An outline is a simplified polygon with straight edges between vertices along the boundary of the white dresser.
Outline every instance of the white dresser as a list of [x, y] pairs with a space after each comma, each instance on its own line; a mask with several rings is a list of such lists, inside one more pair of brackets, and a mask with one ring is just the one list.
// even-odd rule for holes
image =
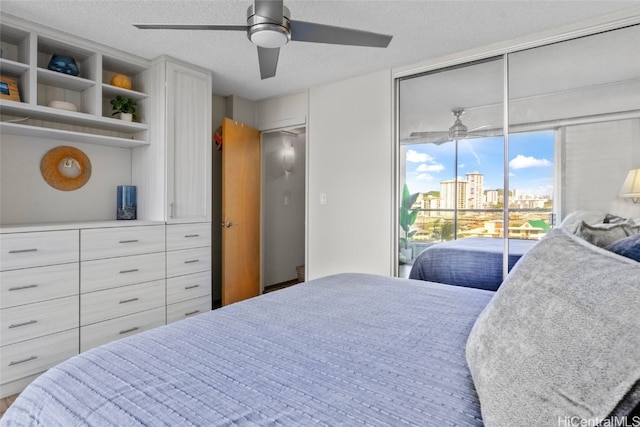
[[24, 232], [0, 235], [0, 362], [0, 398], [17, 393], [42, 372], [79, 352], [79, 230], [58, 230], [53, 231]]
[[0, 228], [0, 398], [17, 393], [48, 368], [82, 351], [159, 326], [211, 310], [211, 223], [170, 224], [154, 221], [108, 221], [91, 223], [6, 227]]
[[211, 290], [211, 223], [191, 223], [187, 224], [166, 224], [167, 253], [167, 323], [169, 323], [210, 310], [212, 306]]
[[80, 230], [80, 351], [85, 351], [93, 347], [161, 325], [166, 324], [165, 313], [165, 225], [158, 225], [89, 229]]

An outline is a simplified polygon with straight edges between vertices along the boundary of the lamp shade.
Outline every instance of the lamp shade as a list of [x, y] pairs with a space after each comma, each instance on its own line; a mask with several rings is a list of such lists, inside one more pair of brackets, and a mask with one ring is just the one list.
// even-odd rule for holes
[[629, 171], [629, 172], [620, 190], [619, 195], [624, 198], [630, 198], [635, 199], [640, 199], [640, 169], [633, 169]]

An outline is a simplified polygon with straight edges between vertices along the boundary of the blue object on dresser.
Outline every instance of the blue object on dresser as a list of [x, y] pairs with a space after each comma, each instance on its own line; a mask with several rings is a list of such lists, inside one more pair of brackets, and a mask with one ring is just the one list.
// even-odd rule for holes
[[74, 58], [70, 56], [58, 54], [53, 54], [51, 59], [48, 65], [48, 69], [54, 71], [75, 76], [79, 76], [79, 69]]
[[136, 186], [128, 185], [122, 185], [117, 187], [117, 220], [135, 220], [137, 217], [137, 205]]

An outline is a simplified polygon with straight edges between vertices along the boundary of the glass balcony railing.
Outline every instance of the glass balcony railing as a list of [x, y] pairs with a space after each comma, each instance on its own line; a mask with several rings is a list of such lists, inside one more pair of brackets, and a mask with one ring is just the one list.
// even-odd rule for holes
[[[409, 241], [424, 243], [434, 243], [469, 237], [481, 237], [504, 238], [504, 215], [502, 209], [420, 209], [417, 218], [411, 229], [416, 231]], [[509, 209], [508, 234], [510, 238], [538, 240], [552, 228], [552, 209]]]

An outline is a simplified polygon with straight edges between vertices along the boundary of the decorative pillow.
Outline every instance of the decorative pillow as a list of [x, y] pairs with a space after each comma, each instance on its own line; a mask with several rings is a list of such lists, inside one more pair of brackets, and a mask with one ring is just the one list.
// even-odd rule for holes
[[612, 223], [610, 224], [619, 223], [626, 221], [626, 218], [620, 217], [620, 216], [609, 213], [607, 213], [603, 221], [603, 223], [607, 224]]
[[575, 233], [576, 235], [597, 246], [604, 247], [616, 241], [624, 238], [632, 234], [634, 234], [627, 223], [603, 224], [589, 225], [583, 221], [579, 226]]
[[601, 211], [595, 210], [574, 210], [566, 216], [562, 222], [561, 221], [560, 227], [565, 229], [572, 233], [576, 232], [579, 226], [583, 221], [588, 224], [594, 224], [603, 223], [607, 213]]
[[640, 318], [636, 301], [640, 301], [640, 263], [595, 246], [562, 229], [554, 229], [521, 258], [478, 318], [469, 336], [466, 348], [466, 357], [480, 401], [483, 420], [486, 426], [519, 426], [523, 425], [556, 426], [564, 420], [570, 420], [577, 425], [600, 425], [602, 420], [610, 418], [619, 420], [633, 410], [640, 402]]
[[640, 234], [636, 234], [626, 238], [620, 239], [605, 247], [605, 249], [609, 250], [618, 254], [635, 260], [640, 262]]

